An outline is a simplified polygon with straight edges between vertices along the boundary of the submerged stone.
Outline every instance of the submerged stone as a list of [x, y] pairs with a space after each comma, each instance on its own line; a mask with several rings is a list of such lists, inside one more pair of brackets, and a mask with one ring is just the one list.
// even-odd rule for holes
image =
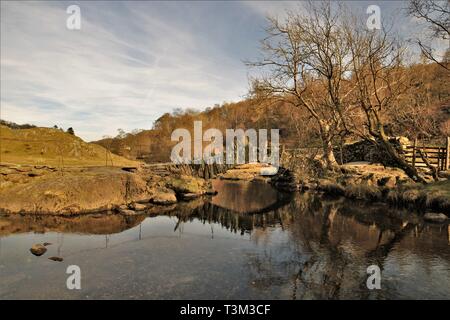
[[63, 258], [59, 257], [52, 256], [54, 257], [49, 257], [48, 259], [53, 261], [62, 262], [63, 260]]
[[44, 254], [47, 250], [45, 246], [41, 244], [35, 244], [30, 248], [30, 252], [34, 255], [36, 256], [40, 256]]

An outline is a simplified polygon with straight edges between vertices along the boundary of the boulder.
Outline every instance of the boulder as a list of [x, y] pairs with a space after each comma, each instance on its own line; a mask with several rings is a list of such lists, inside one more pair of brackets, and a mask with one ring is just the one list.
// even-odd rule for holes
[[206, 185], [203, 179], [190, 176], [182, 175], [178, 177], [173, 177], [169, 178], [166, 184], [166, 187], [173, 190], [178, 194], [189, 193], [195, 193], [197, 194], [204, 193]]
[[152, 197], [152, 203], [160, 205], [168, 205], [173, 204], [177, 202], [177, 199], [174, 191], [170, 189], [164, 188], [159, 188], [154, 191], [153, 199]]
[[30, 248], [30, 252], [34, 255], [36, 256], [40, 256], [44, 254], [47, 250], [45, 246], [41, 244], [35, 244]]

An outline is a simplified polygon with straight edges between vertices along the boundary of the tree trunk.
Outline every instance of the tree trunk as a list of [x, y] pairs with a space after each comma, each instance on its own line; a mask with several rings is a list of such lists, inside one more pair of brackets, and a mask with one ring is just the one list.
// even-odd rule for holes
[[334, 155], [332, 142], [331, 138], [330, 129], [329, 125], [323, 121], [319, 121], [320, 123], [320, 131], [322, 143], [323, 153], [323, 159], [325, 163], [328, 170], [335, 170], [338, 165]]
[[393, 145], [389, 142], [388, 138], [385, 134], [382, 125], [379, 125], [378, 130], [379, 128], [379, 136], [381, 144], [384, 150], [388, 153], [391, 158], [397, 165], [400, 169], [404, 170], [407, 175], [415, 182], [418, 182], [426, 184], [426, 182], [417, 172], [416, 168], [407, 163], [405, 159], [399, 154]]

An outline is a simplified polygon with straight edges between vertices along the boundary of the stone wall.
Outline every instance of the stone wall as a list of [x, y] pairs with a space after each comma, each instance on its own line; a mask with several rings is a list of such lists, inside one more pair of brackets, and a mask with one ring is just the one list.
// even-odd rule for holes
[[190, 176], [198, 177], [208, 179], [216, 178], [218, 174], [223, 173], [233, 167], [232, 165], [220, 164], [215, 163], [213, 164], [184, 164], [165, 163], [161, 164], [157, 164], [147, 165], [146, 167], [150, 169], [159, 175], [164, 176], [168, 176], [174, 174], [180, 174]]
[[[381, 163], [387, 166], [391, 166], [394, 164], [390, 158], [390, 157], [384, 150], [380, 150], [374, 142], [365, 140], [361, 140], [353, 143], [345, 144], [342, 149], [342, 155], [340, 147], [334, 150], [336, 159], [340, 164], [345, 163], [353, 162], [366, 161], [372, 163]], [[397, 150], [400, 154], [404, 153], [405, 147], [411, 143], [406, 137], [394, 137], [390, 138], [390, 142], [395, 146]]]

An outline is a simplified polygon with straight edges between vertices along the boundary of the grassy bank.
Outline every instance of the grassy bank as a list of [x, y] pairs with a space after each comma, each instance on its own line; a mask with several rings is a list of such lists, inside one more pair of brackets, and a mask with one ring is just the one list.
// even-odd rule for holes
[[360, 184], [351, 184], [346, 186], [327, 180], [322, 180], [318, 186], [319, 190], [329, 195], [344, 196], [351, 199], [374, 202], [381, 201], [386, 202], [396, 206], [409, 207], [423, 211], [433, 211], [440, 212], [450, 215], [450, 180], [431, 183], [426, 185], [416, 184], [408, 184], [392, 188]]
[[58, 129], [48, 128], [12, 129], [6, 126], [0, 125], [0, 163], [4, 163], [24, 165], [43, 165], [59, 167], [76, 166], [105, 166], [106, 164], [116, 166], [135, 166], [139, 163], [111, 153], [110, 153], [103, 147], [99, 145], [85, 142], [81, 138]]

